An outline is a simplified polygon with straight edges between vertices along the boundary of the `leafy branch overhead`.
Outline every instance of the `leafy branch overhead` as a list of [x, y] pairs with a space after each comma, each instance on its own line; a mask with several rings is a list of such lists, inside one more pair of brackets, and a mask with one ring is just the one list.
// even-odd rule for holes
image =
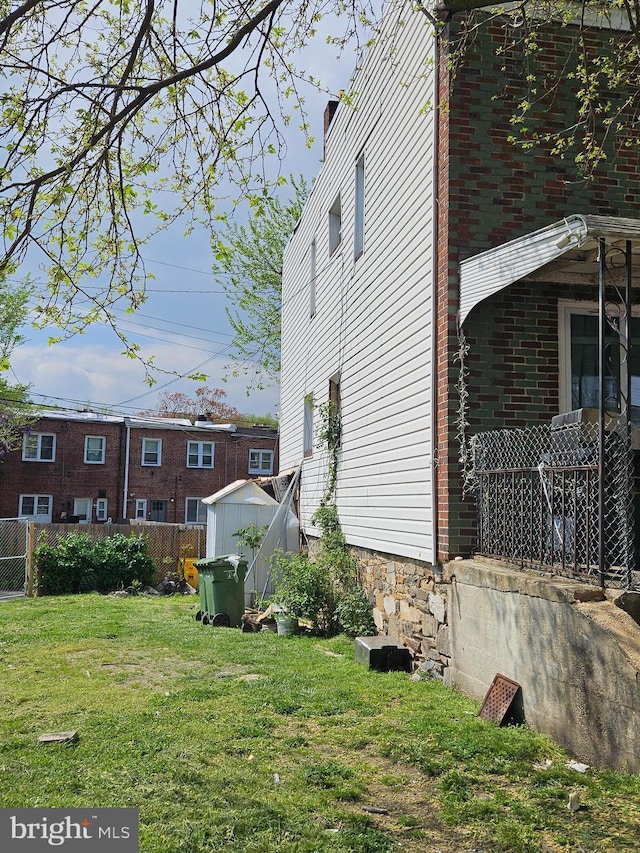
[[109, 322], [134, 358], [137, 351], [118, 330], [111, 310], [121, 299], [133, 310], [144, 300], [147, 274], [140, 251], [149, 237], [180, 219], [210, 225], [219, 214], [221, 199], [228, 207], [239, 199], [256, 201], [270, 194], [267, 170], [277, 178], [278, 168], [266, 169], [262, 161], [271, 152], [281, 161], [286, 154], [284, 127], [294, 119], [310, 142], [301, 82], [320, 83], [295, 65], [295, 55], [312, 40], [322, 17], [335, 16], [334, 42], [345, 42], [372, 13], [368, 0], [295, 2], [288, 0], [144, 0], [138, 4], [123, 0], [25, 0], [17, 5], [4, 3], [0, 28], [1, 110], [0, 137], [0, 271], [13, 272], [27, 256], [42, 263], [47, 283], [38, 307], [41, 325], [57, 325], [72, 334], [96, 319]]
[[[136, 344], [128, 341], [113, 316], [116, 305], [134, 311], [144, 300], [148, 273], [141, 253], [149, 238], [176, 223], [189, 230], [198, 222], [213, 230], [241, 201], [262, 214], [247, 229], [269, 221], [286, 149], [286, 126], [297, 125], [308, 144], [311, 140], [304, 98], [306, 83], [322, 88], [322, 83], [305, 70], [301, 51], [312, 43], [324, 18], [330, 41], [338, 47], [358, 40], [381, 9], [375, 0], [109, 0], [20, 0], [0, 5], [0, 274], [13, 275], [27, 258], [31, 269], [39, 263], [45, 280], [37, 307], [39, 325], [58, 327], [63, 335], [81, 331], [95, 319], [111, 324], [130, 358], [140, 357]], [[627, 0], [585, 0], [581, 2], [528, 0], [494, 9], [475, 0], [442, 0], [434, 5], [390, 0], [385, 6], [398, 33], [407, 14], [427, 13], [424, 26], [435, 26], [444, 40], [448, 28], [438, 25], [453, 15], [458, 22], [469, 11], [469, 26], [459, 44], [461, 58], [486, 20], [501, 28], [506, 67], [515, 48], [526, 90], [510, 119], [515, 144], [551, 147], [557, 156], [575, 161], [587, 177], [609, 153], [613, 136], [619, 141], [617, 151], [638, 145], [637, 117], [640, 112], [640, 6]], [[257, 359], [267, 378], [276, 375], [279, 362], [275, 337], [279, 296], [266, 300], [277, 273], [265, 267], [258, 284], [236, 294], [230, 311], [239, 359]], [[564, 76], [574, 82], [575, 106], [564, 127], [550, 128], [543, 123], [556, 83], [538, 59], [546, 25], [571, 27], [576, 46]], [[593, 33], [604, 32], [603, 50], [593, 50]], [[251, 311], [265, 309], [264, 323], [254, 324]], [[218, 244], [217, 261], [224, 267], [228, 257]], [[593, 26], [608, 20], [617, 32]]]
[[[568, 175], [580, 180], [597, 179], [606, 160], [625, 157], [625, 152], [638, 150], [638, 117], [640, 109], [640, 4], [626, 0], [530, 0], [477, 10], [481, 3], [462, 0], [443, 0], [441, 5], [455, 13], [470, 12], [451, 47], [452, 67], [463, 61], [487, 24], [502, 33], [495, 54], [502, 63], [503, 85], [497, 84], [493, 99], [512, 104], [512, 115], [506, 118], [510, 142], [524, 150], [544, 149], [567, 164]], [[572, 95], [563, 120], [551, 119], [556, 102], [565, 91]], [[554, 37], [559, 32], [564, 36], [559, 43]]]
[[13, 284], [0, 274], [0, 462], [4, 460], [6, 452], [17, 447], [22, 439], [22, 430], [34, 420], [34, 413], [28, 399], [28, 387], [10, 381], [5, 377], [10, 369], [10, 357], [15, 348], [26, 341], [20, 330], [26, 321], [31, 290], [30, 286]]

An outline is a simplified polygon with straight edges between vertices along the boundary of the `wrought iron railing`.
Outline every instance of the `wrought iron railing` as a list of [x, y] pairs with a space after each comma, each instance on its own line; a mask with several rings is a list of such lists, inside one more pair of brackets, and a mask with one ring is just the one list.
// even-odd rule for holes
[[474, 436], [471, 446], [472, 463], [469, 481], [477, 500], [478, 553], [527, 568], [536, 568], [619, 588], [636, 586], [636, 528], [634, 508], [634, 455], [627, 426], [614, 420], [605, 435], [603, 468], [604, 472], [604, 507], [600, 513], [600, 477], [598, 423], [577, 423], [555, 429], [544, 425], [526, 429], [489, 432]]

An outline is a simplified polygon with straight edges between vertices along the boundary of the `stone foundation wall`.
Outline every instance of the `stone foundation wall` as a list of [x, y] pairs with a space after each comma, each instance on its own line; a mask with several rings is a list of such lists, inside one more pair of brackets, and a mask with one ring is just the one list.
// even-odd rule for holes
[[352, 548], [359, 563], [360, 579], [372, 605], [374, 620], [380, 634], [386, 635], [410, 648], [417, 669], [450, 684], [449, 669], [451, 655], [448, 617], [448, 605], [450, 585], [443, 580], [430, 564], [360, 548]]

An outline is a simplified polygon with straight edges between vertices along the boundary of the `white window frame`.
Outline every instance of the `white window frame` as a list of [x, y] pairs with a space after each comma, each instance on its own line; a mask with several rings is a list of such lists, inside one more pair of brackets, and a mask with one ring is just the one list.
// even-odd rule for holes
[[[264, 476], [273, 474], [274, 451], [272, 450], [257, 448], [252, 448], [249, 450], [248, 469], [249, 474], [255, 474]], [[252, 454], [257, 457], [257, 464], [252, 464]], [[268, 458], [269, 464], [265, 467], [263, 467], [263, 462]]]
[[[564, 300], [560, 299], [558, 303], [559, 321], [559, 399], [560, 413], [570, 412], [572, 405], [572, 376], [571, 353], [571, 316], [576, 314], [594, 316], [599, 317], [599, 306], [597, 302]], [[621, 357], [620, 374], [621, 387], [624, 388], [626, 383], [626, 360]], [[640, 306], [632, 306], [632, 316], [636, 318], [640, 317]], [[623, 333], [627, 335], [627, 330], [623, 327]], [[624, 306], [621, 306], [621, 312], [624, 312]]]
[[[142, 460], [141, 462], [142, 466], [151, 467], [160, 467], [162, 458], [162, 439], [154, 438], [142, 438]], [[156, 461], [152, 462], [145, 459], [147, 452], [147, 444], [153, 442], [158, 444]]]
[[328, 224], [329, 238], [329, 256], [331, 257], [338, 249], [342, 242], [342, 211], [341, 196], [339, 192], [329, 210]]
[[[54, 462], [56, 453], [56, 434], [38, 432], [24, 433], [23, 439], [22, 460], [29, 462]], [[51, 454], [51, 458], [42, 457], [42, 438], [52, 438]], [[27, 455], [27, 445], [33, 443], [34, 436], [36, 439], [36, 455]]]
[[[88, 435], [85, 436], [84, 457], [84, 463], [92, 465], [105, 464], [106, 448], [106, 436]], [[93, 459], [89, 459], [89, 445], [90, 441], [101, 441], [100, 452], [101, 457], [99, 460]]]
[[[187, 443], [187, 468], [198, 468], [213, 469], [215, 466], [215, 443], [212, 441], [195, 441], [189, 440]], [[192, 465], [190, 460], [191, 456], [197, 456], [197, 463]], [[210, 464], [204, 464], [205, 455], [210, 456]], [[204, 449], [205, 444], [210, 447], [210, 453], [205, 454]], [[197, 449], [195, 453], [191, 452], [191, 447], [195, 445]]]
[[303, 439], [303, 457], [306, 458], [313, 456], [313, 443], [314, 399], [312, 394], [307, 394], [304, 399]]
[[365, 239], [365, 159], [364, 152], [361, 153], [355, 163], [355, 190], [354, 213], [354, 261], [356, 261], [363, 255], [365, 246], [364, 237]]
[[[194, 497], [185, 497], [185, 525], [202, 525], [206, 524], [207, 508], [206, 504], [202, 504], [202, 499]], [[191, 505], [192, 507], [195, 501], [196, 503], [196, 520], [191, 520], [189, 517], [189, 510]]]
[[147, 520], [147, 499], [136, 499], [135, 504], [135, 511], [134, 518], [140, 520]]
[[[25, 494], [19, 494], [19, 509], [18, 513], [19, 517], [30, 519], [34, 521], [50, 523], [52, 521], [53, 495]], [[34, 513], [24, 513], [23, 508], [23, 502], [25, 498], [33, 498]], [[47, 513], [39, 513], [38, 510], [43, 500], [47, 500]]]
[[108, 500], [105, 498], [97, 498], [95, 504], [95, 513], [96, 521], [101, 522], [105, 522], [108, 517]]

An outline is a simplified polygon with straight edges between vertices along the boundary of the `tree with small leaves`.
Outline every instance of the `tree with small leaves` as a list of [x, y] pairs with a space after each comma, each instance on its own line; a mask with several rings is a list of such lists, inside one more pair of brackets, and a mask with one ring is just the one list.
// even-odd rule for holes
[[23, 431], [34, 419], [34, 412], [28, 398], [28, 387], [18, 382], [10, 382], [6, 377], [10, 369], [10, 358], [15, 348], [24, 343], [25, 339], [20, 330], [26, 322], [28, 313], [28, 303], [31, 296], [31, 288], [26, 285], [16, 285], [9, 282], [6, 277], [0, 277], [0, 460], [4, 459], [6, 452], [18, 446], [21, 440]]
[[246, 225], [231, 221], [216, 233], [213, 245], [215, 259], [214, 274], [218, 275], [229, 300], [228, 317], [234, 333], [233, 343], [235, 351], [232, 371], [234, 375], [245, 374], [254, 388], [278, 381], [280, 368], [280, 320], [282, 300], [282, 266], [283, 252], [300, 216], [309, 191], [306, 181], [301, 177], [288, 179], [293, 196], [285, 201], [275, 194], [267, 197]]
[[300, 51], [317, 37], [319, 22], [330, 16], [337, 51], [374, 18], [371, 0], [142, 0], [138, 4], [125, 0], [20, 0], [0, 5], [0, 272], [17, 268], [25, 261], [40, 265], [44, 281], [36, 308], [39, 325], [63, 330], [55, 339], [81, 331], [97, 319], [110, 325], [121, 340], [129, 358], [141, 358], [139, 348], [119, 327], [113, 311], [118, 306], [133, 311], [143, 303], [149, 275], [142, 255], [145, 244], [154, 235], [179, 222], [190, 231], [197, 222], [211, 229], [223, 210], [243, 200], [257, 209], [268, 200], [279, 180], [279, 167], [286, 154], [285, 127], [295, 120], [306, 143], [312, 142], [305, 106], [305, 84], [323, 85], [296, 63]]
[[196, 389], [194, 398], [183, 392], [174, 392], [164, 391], [158, 397], [157, 404], [155, 408], [137, 413], [143, 417], [180, 418], [188, 418], [193, 421], [204, 418], [211, 420], [230, 422], [235, 422], [243, 417], [238, 410], [224, 402], [227, 395], [225, 390], [221, 388], [209, 388], [205, 386]]

